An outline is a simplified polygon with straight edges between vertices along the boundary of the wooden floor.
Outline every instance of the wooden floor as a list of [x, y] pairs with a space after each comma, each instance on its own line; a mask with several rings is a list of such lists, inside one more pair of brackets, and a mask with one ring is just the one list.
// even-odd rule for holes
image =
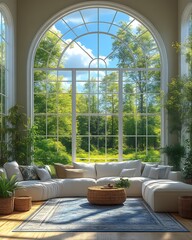
[[178, 214], [173, 215], [191, 232], [184, 232], [186, 233], [181, 232], [175, 233], [170, 232], [162, 233], [161, 232], [155, 233], [148, 232], [144, 233], [135, 232], [121, 233], [123, 232], [113, 233], [86, 233], [52, 232], [12, 232], [13, 228], [14, 229], [26, 218], [39, 207], [42, 203], [39, 202], [33, 203], [32, 209], [30, 211], [22, 213], [16, 212], [10, 215], [4, 216], [0, 215], [0, 240], [10, 240], [14, 239], [19, 240], [45, 239], [50, 240], [63, 240], [61, 239], [70, 240], [192, 240], [192, 220], [180, 218]]

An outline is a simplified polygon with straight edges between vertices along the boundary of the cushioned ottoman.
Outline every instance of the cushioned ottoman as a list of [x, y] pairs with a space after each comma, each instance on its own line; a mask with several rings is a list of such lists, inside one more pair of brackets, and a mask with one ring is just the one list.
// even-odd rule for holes
[[142, 186], [142, 194], [143, 198], [148, 204], [155, 212], [178, 212], [178, 198], [181, 196], [192, 196], [192, 185], [189, 185], [182, 182], [173, 181], [165, 179], [166, 180], [152, 180], [144, 182]]

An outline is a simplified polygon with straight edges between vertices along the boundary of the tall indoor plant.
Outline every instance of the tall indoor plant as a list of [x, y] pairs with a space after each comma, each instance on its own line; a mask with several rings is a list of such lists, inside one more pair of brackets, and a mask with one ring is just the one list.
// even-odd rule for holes
[[0, 163], [1, 167], [6, 161], [11, 161], [15, 160], [16, 161], [20, 164], [26, 164], [24, 165], [30, 164], [31, 160], [31, 156], [33, 155], [32, 147], [34, 139], [34, 133], [33, 128], [29, 127], [29, 122], [25, 113], [23, 113], [23, 107], [18, 105], [15, 105], [9, 109], [8, 114], [4, 116], [2, 122], [4, 123], [1, 125], [0, 132], [1, 137], [0, 142]]
[[[177, 136], [177, 144], [181, 144], [181, 138], [183, 138], [183, 142], [185, 149], [185, 158], [183, 164], [184, 165], [183, 169], [183, 177], [188, 179], [192, 174], [190, 174], [192, 167], [192, 108], [192, 35], [191, 33], [184, 43], [181, 44], [177, 42], [172, 45], [177, 51], [182, 53], [185, 57], [186, 63], [188, 66], [188, 73], [183, 76], [179, 76], [175, 78], [172, 78], [169, 84], [169, 88], [168, 92], [165, 106], [168, 110], [170, 121], [172, 126], [171, 133], [174, 133], [174, 136]], [[185, 135], [184, 139], [182, 135]], [[184, 134], [181, 133], [184, 132]]]

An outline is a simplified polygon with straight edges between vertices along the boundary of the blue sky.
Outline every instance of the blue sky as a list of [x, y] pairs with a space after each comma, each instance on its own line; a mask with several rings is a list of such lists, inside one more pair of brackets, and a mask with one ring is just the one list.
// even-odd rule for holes
[[[76, 65], [73, 67], [89, 67], [89, 63], [92, 62], [92, 67], [96, 67], [96, 62], [92, 59], [99, 58], [103, 59], [103, 64], [100, 60], [100, 67], [105, 67], [104, 60], [109, 67], [116, 67], [117, 60], [113, 60], [105, 59], [112, 51], [112, 35], [116, 35], [119, 26], [111, 25], [112, 21], [115, 24], [119, 25], [121, 21], [129, 23], [134, 19], [127, 14], [110, 9], [99, 8], [92, 8], [90, 9], [86, 9], [72, 13], [64, 17], [54, 24], [54, 26], [60, 33], [63, 37], [62, 38], [63, 40], [76, 39], [77, 44], [74, 44], [74, 49], [70, 49], [66, 51], [65, 58], [65, 67], [71, 67], [71, 63]], [[104, 33], [98, 33], [98, 31], [102, 32]]]

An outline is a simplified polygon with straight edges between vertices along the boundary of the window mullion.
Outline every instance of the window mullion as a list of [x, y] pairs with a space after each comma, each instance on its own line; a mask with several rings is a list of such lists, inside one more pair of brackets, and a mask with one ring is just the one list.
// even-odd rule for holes
[[76, 72], [74, 68], [72, 71], [72, 162], [75, 162], [76, 158]]
[[118, 136], [119, 141], [118, 142], [118, 150], [119, 152], [118, 161], [122, 161], [123, 157], [123, 72], [120, 68], [119, 73], [119, 80], [118, 78], [119, 86], [119, 105], [118, 122], [118, 129], [119, 127]]

